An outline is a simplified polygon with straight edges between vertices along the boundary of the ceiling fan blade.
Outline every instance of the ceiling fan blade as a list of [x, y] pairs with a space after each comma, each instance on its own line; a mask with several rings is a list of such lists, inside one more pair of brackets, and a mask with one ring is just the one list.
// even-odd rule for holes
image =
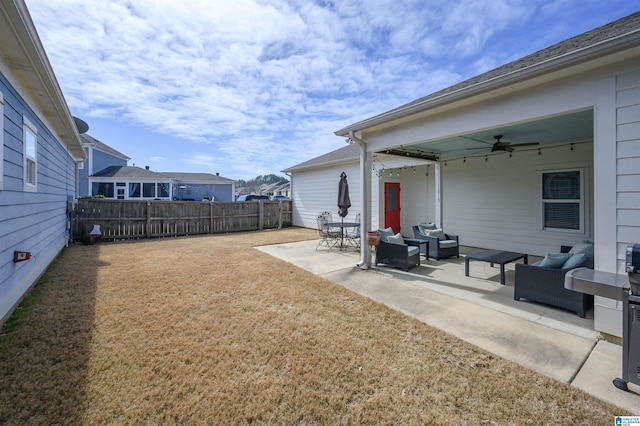
[[510, 146], [514, 147], [527, 146], [533, 146], [541, 144], [538, 142], [529, 142], [531, 143], [527, 143], [511, 144]]

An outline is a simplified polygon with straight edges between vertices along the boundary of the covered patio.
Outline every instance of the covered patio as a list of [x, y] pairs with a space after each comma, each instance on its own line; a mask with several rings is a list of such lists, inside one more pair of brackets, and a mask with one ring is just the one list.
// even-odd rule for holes
[[[360, 148], [362, 229], [386, 228], [391, 222], [407, 238], [412, 226], [422, 222], [434, 222], [446, 232], [459, 236], [462, 245], [544, 256], [588, 240], [594, 242], [595, 254], [594, 269], [610, 273], [623, 273], [625, 247], [640, 238], [638, 231], [638, 93], [640, 82], [637, 58], [640, 39], [640, 13], [635, 13], [393, 109], [344, 127], [334, 133]], [[615, 336], [622, 336], [621, 305], [617, 301], [595, 296], [594, 329]], [[389, 217], [387, 186], [394, 191], [393, 205], [400, 219]], [[359, 265], [365, 269], [371, 266], [369, 248], [363, 245]]]

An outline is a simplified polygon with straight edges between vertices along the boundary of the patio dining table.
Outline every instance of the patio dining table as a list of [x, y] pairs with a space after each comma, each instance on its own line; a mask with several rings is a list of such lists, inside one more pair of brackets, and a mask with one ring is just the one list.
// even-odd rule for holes
[[345, 229], [352, 228], [359, 230], [361, 224], [357, 222], [330, 222], [326, 224], [329, 229], [334, 228], [340, 228], [340, 250], [343, 250], [347, 248], [347, 244], [346, 246], [344, 240], [345, 233]]

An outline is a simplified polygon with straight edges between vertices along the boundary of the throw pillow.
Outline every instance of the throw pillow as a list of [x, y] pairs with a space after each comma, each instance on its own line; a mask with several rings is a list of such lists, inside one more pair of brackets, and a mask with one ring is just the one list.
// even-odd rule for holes
[[391, 236], [390, 235], [387, 239], [388, 244], [389, 243], [396, 244], [400, 244], [400, 245], [404, 244], [404, 240], [402, 235], [399, 233], [396, 234]]
[[392, 228], [388, 227], [390, 228], [382, 229], [384, 230], [378, 229], [378, 231], [380, 234], [380, 240], [386, 242], [388, 242], [387, 238], [394, 235]]
[[442, 239], [446, 239], [446, 236], [442, 229], [434, 229], [436, 230], [431, 230], [426, 233], [427, 236]]
[[575, 244], [568, 253], [574, 254], [579, 253], [584, 253], [586, 256], [586, 261], [584, 266], [591, 268], [593, 268], [594, 264], [594, 245], [592, 241], [586, 240], [585, 241]]
[[577, 253], [570, 256], [565, 262], [562, 266], [561, 268], [564, 269], [572, 269], [577, 268], [584, 265], [587, 261], [587, 257], [585, 253]]
[[559, 253], [555, 254], [548, 254], [541, 262], [538, 266], [540, 267], [555, 268], [561, 268], [566, 261], [571, 255], [563, 253]]
[[593, 251], [593, 243], [585, 241], [581, 242], [574, 245], [569, 252], [570, 253], [572, 254], [584, 252]]
[[424, 235], [427, 235], [427, 231], [437, 229], [435, 223], [422, 223], [418, 224], [419, 231]]

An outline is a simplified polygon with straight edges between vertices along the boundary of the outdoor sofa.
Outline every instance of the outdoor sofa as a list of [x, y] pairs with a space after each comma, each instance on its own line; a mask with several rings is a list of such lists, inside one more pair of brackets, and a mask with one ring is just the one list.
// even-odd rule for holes
[[[414, 238], [428, 241], [429, 258], [434, 258], [439, 261], [442, 258], [455, 257], [459, 258], [459, 239], [458, 235], [446, 234], [441, 229], [437, 229], [435, 224], [430, 223], [428, 224], [413, 225]], [[423, 254], [426, 254], [424, 245], [421, 245], [420, 249]]]
[[375, 249], [376, 255], [375, 262], [376, 266], [381, 263], [408, 271], [412, 267], [420, 265], [420, 249], [418, 246], [419, 242], [416, 240], [405, 240], [399, 233], [394, 235], [390, 227], [384, 230], [377, 230], [380, 234], [380, 240]]
[[[561, 246], [561, 253], [568, 254], [573, 256], [562, 256], [558, 254], [549, 254], [541, 261], [534, 264], [515, 264], [514, 298], [517, 302], [521, 299], [545, 304], [575, 312], [579, 317], [584, 318], [586, 313], [593, 305], [593, 296], [564, 288], [565, 275], [569, 270], [579, 267], [588, 267], [593, 268], [593, 246], [584, 248], [585, 244], [577, 244], [574, 248], [567, 246]], [[587, 252], [581, 251], [582, 248]]]

